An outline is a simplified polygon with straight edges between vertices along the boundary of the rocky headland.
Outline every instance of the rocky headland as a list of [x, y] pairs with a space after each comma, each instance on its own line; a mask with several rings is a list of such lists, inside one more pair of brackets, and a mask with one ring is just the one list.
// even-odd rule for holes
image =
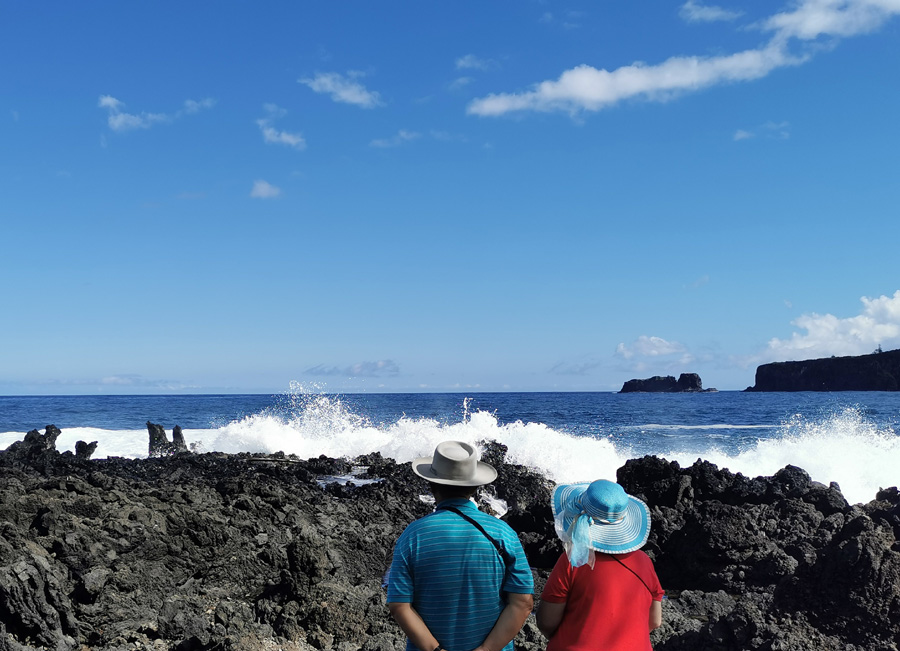
[[645, 379], [631, 379], [624, 383], [620, 393], [646, 392], [668, 393], [685, 392], [716, 392], [715, 388], [704, 389], [699, 375], [695, 373], [682, 373], [677, 380], [672, 376], [655, 376]]
[[778, 362], [761, 365], [757, 368], [754, 386], [748, 387], [746, 391], [896, 391], [900, 390], [900, 349], [891, 351], [877, 352], [868, 355], [822, 358], [809, 360]]
[[[0, 452], [0, 650], [256, 650], [389, 651], [403, 649], [404, 637], [387, 612], [382, 581], [396, 538], [410, 521], [431, 511], [420, 497], [427, 490], [407, 465], [373, 454], [351, 460], [252, 454], [191, 453], [176, 446], [143, 460], [91, 459], [91, 445], [79, 444], [75, 454], [54, 449], [59, 430], [49, 426]], [[646, 548], [669, 595], [663, 605], [664, 625], [652, 634], [655, 651], [783, 650], [798, 651], [897, 651], [900, 627], [900, 494], [896, 488], [883, 489], [866, 505], [848, 505], [837, 486], [817, 484], [802, 469], [788, 466], [771, 477], [748, 478], [700, 461], [686, 468], [653, 456], [628, 461], [617, 473], [618, 482], [650, 505], [654, 525]], [[503, 445], [486, 441], [484, 458], [498, 468], [499, 477], [490, 490], [509, 507], [504, 517], [518, 533], [535, 574], [538, 593], [561, 549], [552, 527], [549, 499], [552, 483], [530, 469], [507, 462]], [[518, 649], [537, 651], [546, 645], [531, 617], [517, 639]], [[334, 478], [350, 474], [355, 482], [343, 483]]]

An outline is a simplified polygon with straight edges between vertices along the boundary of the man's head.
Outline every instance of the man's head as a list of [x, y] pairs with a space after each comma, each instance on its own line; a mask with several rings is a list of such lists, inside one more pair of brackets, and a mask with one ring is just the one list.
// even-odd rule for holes
[[491, 465], [477, 460], [477, 455], [473, 446], [467, 443], [456, 441], [445, 441], [437, 445], [433, 456], [420, 458], [413, 461], [412, 466], [414, 473], [432, 483], [444, 486], [465, 487], [475, 488], [493, 481], [497, 478], [497, 472]]

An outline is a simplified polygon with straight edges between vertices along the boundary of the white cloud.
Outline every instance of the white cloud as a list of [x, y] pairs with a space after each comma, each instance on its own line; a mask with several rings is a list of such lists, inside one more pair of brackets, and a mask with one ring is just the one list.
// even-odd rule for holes
[[724, 9], [720, 7], [704, 5], [694, 0], [688, 0], [681, 8], [679, 14], [683, 19], [689, 22], [702, 22], [733, 21], [743, 15], [743, 12]]
[[202, 110], [211, 108], [216, 105], [216, 100], [212, 98], [207, 98], [198, 101], [187, 99], [184, 104], [184, 112], [188, 114], [194, 114], [199, 112]]
[[169, 117], [164, 114], [144, 112], [140, 114], [132, 114], [123, 112], [124, 103], [108, 94], [100, 97], [98, 107], [108, 109], [108, 127], [114, 131], [125, 131], [133, 129], [146, 129], [156, 124], [170, 121]]
[[585, 12], [570, 10], [565, 13], [565, 17], [562, 23], [562, 26], [567, 29], [576, 29], [581, 27], [581, 23], [580, 20], [586, 16]]
[[276, 198], [281, 194], [281, 189], [263, 180], [256, 180], [251, 191], [250, 196], [253, 198], [267, 199]]
[[635, 357], [657, 357], [681, 354], [683, 357], [687, 352], [685, 346], [677, 342], [671, 342], [659, 337], [642, 335], [636, 339], [630, 347], [623, 343], [619, 343], [616, 350], [617, 355], [626, 359], [631, 359]]
[[[760, 22], [755, 27], [772, 34], [769, 42], [757, 48], [718, 56], [675, 56], [653, 66], [638, 62], [609, 71], [584, 64], [565, 71], [555, 80], [543, 81], [522, 92], [492, 94], [471, 101], [466, 113], [483, 116], [497, 116], [519, 111], [566, 112], [574, 115], [583, 111], [598, 111], [628, 99], [664, 101], [679, 93], [694, 91], [720, 84], [760, 79], [776, 69], [809, 61], [816, 49], [803, 47], [798, 55], [788, 51], [793, 38], [806, 43], [820, 37], [842, 38], [873, 31], [900, 12], [900, 0], [798, 0], [791, 11], [779, 13]], [[689, 0], [681, 9], [689, 15], [712, 17], [714, 7], [704, 7]]]
[[112, 387], [143, 387], [176, 391], [181, 390], [200, 388], [197, 385], [184, 383], [180, 381], [152, 379], [146, 378], [138, 374], [122, 374], [103, 377], [98, 380], [77, 380], [73, 382], [63, 382], [60, 384], [93, 385], [98, 385]]
[[302, 150], [306, 148], [306, 141], [300, 133], [293, 133], [286, 131], [276, 129], [273, 125], [274, 120], [285, 115], [287, 111], [273, 104], [264, 105], [267, 116], [256, 121], [262, 133], [264, 142], [272, 144], [281, 144], [286, 145], [298, 150]]
[[452, 133], [440, 130], [430, 130], [429, 134], [432, 139], [444, 142], [467, 142], [466, 136]]
[[102, 108], [107, 108], [113, 111], [118, 112], [124, 104], [119, 100], [113, 97], [108, 95], [104, 95], [99, 98], [98, 106]]
[[372, 108], [383, 105], [379, 93], [367, 90], [356, 78], [361, 77], [363, 73], [355, 72], [349, 72], [346, 76], [339, 73], [320, 73], [311, 78], [304, 78], [297, 80], [317, 93], [327, 94], [336, 102], [352, 104], [364, 108]]
[[752, 129], [738, 129], [733, 136], [734, 141], [745, 140], [760, 137], [783, 140], [790, 138], [790, 124], [785, 121], [776, 123], [771, 121]]
[[458, 90], [465, 87], [474, 81], [472, 77], [460, 77], [452, 81], [449, 85], [450, 90]]
[[473, 69], [483, 71], [495, 70], [500, 67], [497, 61], [490, 59], [480, 59], [473, 54], [469, 54], [456, 59], [456, 69]]
[[829, 314], [805, 314], [792, 321], [792, 325], [804, 330], [805, 334], [794, 332], [789, 340], [772, 338], [761, 357], [768, 361], [791, 361], [836, 356], [857, 355], [871, 353], [880, 345], [886, 350], [900, 347], [900, 289], [892, 297], [882, 296], [873, 299], [862, 297], [863, 310], [858, 316], [842, 318]]
[[580, 111], [597, 111], [627, 99], [638, 98], [661, 101], [671, 98], [676, 93], [700, 89], [721, 83], [750, 80], [763, 77], [776, 68], [801, 62], [776, 45], [771, 44], [767, 47], [719, 57], [673, 57], [659, 65], [653, 66], [637, 63], [619, 68], [611, 72], [583, 65], [564, 72], [557, 80], [541, 82], [528, 92], [516, 94], [494, 94], [474, 101], [466, 108], [469, 114], [493, 116], [515, 111], [564, 111], [574, 114]]
[[372, 377], [397, 376], [400, 371], [399, 366], [392, 360], [380, 360], [372, 362], [361, 362], [344, 367], [319, 365], [308, 369], [304, 372], [309, 375], [322, 376], [363, 377]]
[[900, 14], [900, 0], [802, 0], [796, 4], [796, 8], [792, 11], [778, 13], [763, 22], [764, 28], [775, 32], [782, 38], [794, 37], [803, 40], [811, 40], [823, 35], [837, 37], [848, 37], [873, 31], [895, 15]]
[[157, 124], [169, 123], [185, 114], [194, 114], [204, 109], [208, 109], [215, 105], [215, 99], [209, 98], [198, 101], [189, 99], [185, 101], [183, 109], [177, 111], [173, 114], [142, 112], [138, 114], [134, 113], [128, 113], [124, 111], [125, 104], [116, 98], [109, 95], [104, 95], [99, 98], [98, 107], [108, 110], [108, 127], [114, 131], [125, 131], [137, 129], [148, 129]]
[[401, 130], [394, 136], [387, 139], [375, 139], [370, 142], [370, 146], [380, 148], [387, 148], [396, 147], [421, 137], [420, 133], [405, 130]]
[[580, 360], [571, 362], [560, 362], [551, 367], [548, 372], [555, 375], [578, 376], [586, 376], [596, 369], [600, 368], [604, 365], [603, 361], [592, 356], [590, 356]]

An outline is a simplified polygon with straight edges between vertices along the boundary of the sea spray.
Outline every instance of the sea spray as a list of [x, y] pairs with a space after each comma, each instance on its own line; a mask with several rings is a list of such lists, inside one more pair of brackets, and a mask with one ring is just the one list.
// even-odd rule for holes
[[387, 394], [327, 395], [317, 388], [294, 387], [294, 391], [276, 396], [101, 396], [59, 397], [36, 402], [28, 398], [0, 397], [0, 449], [24, 437], [21, 423], [41, 424], [66, 419], [56, 446], [59, 451], [73, 451], [76, 440], [99, 441], [94, 459], [115, 456], [138, 459], [147, 455], [146, 419], [162, 424], [169, 433], [175, 424], [182, 425], [188, 445], [197, 452], [285, 452], [305, 459], [322, 455], [349, 458], [377, 451], [402, 463], [432, 453], [437, 442], [453, 438], [473, 443], [493, 439], [508, 447], [508, 461], [539, 470], [554, 481], [565, 482], [612, 478], [626, 460], [651, 454], [689, 466], [700, 458], [747, 476], [768, 476], [789, 464], [804, 468], [814, 480], [824, 483], [837, 482], [850, 502], [869, 502], [880, 488], [898, 485], [896, 468], [900, 466], [900, 394], [750, 394], [731, 392], [685, 396], [596, 393], [576, 394]]
[[812, 420], [797, 414], [781, 426], [780, 436], [759, 441], [755, 446], [735, 455], [729, 455], [715, 449], [707, 449], [702, 457], [720, 466], [748, 476], [770, 476], [786, 465], [799, 466], [808, 472], [812, 479], [826, 484], [836, 482], [849, 503], [867, 502], [873, 498], [878, 489], [898, 485], [897, 469], [900, 465], [900, 439], [890, 427], [880, 428], [866, 418], [859, 407], [849, 407], [827, 416]]

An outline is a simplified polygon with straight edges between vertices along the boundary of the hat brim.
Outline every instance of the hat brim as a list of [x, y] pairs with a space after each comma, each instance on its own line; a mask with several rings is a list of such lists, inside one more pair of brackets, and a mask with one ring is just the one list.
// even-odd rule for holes
[[[650, 516], [648, 507], [643, 501], [628, 494], [628, 503], [624, 517], [620, 522], [609, 524], [594, 522], [590, 527], [591, 548], [596, 551], [612, 554], [622, 554], [637, 550], [644, 546], [649, 536], [650, 526]], [[568, 538], [567, 533], [576, 517], [580, 514], [580, 509], [574, 506], [578, 498], [589, 487], [590, 483], [558, 485], [552, 495], [551, 506], [557, 535], [565, 542]]]
[[497, 478], [497, 472], [494, 467], [484, 462], [477, 461], [475, 472], [471, 478], [461, 479], [449, 479], [438, 476], [434, 471], [432, 465], [433, 457], [423, 457], [415, 459], [412, 463], [412, 469], [415, 474], [430, 482], [444, 485], [465, 486], [475, 487], [491, 483]]

